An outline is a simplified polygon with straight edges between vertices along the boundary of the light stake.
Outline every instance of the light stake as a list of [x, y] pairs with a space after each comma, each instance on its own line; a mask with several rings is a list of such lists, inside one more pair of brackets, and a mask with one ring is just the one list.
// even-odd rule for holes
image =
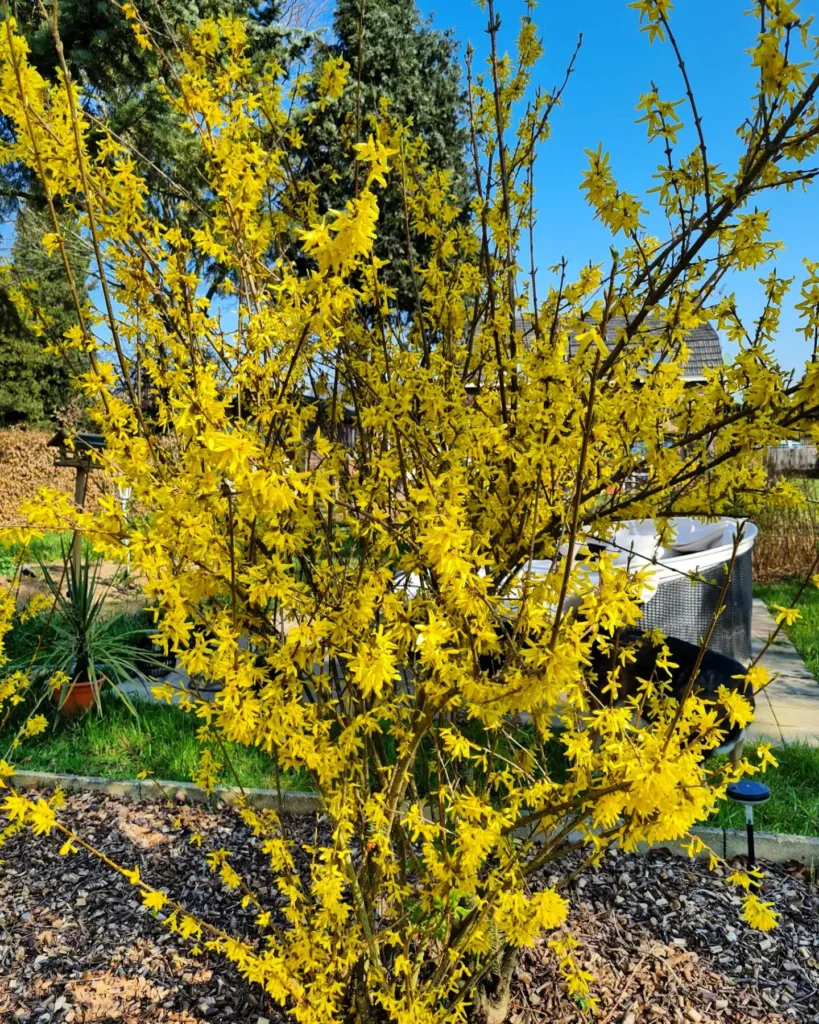
[[[754, 825], [753, 807], [769, 801], [771, 794], [769, 788], [761, 783], [750, 780], [742, 780], [738, 782], [729, 784], [727, 788], [727, 794], [730, 799], [744, 806], [745, 812], [747, 843], [748, 852], [747, 859], [747, 866], [750, 872], [755, 866]], [[758, 888], [758, 884], [754, 884], [754, 888]]]

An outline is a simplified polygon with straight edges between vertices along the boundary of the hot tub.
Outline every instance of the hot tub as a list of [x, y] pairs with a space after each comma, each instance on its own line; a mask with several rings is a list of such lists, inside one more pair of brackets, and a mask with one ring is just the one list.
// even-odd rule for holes
[[[661, 546], [653, 520], [639, 520], [624, 522], [611, 541], [593, 542], [614, 551], [616, 565], [644, 571], [642, 628], [658, 628], [664, 633], [695, 644], [701, 643], [711, 624], [719, 604], [726, 573], [733, 557], [737, 531], [741, 533], [724, 599], [724, 609], [717, 619], [709, 641], [709, 648], [744, 662], [751, 660], [752, 581], [751, 576], [752, 551], [758, 529], [748, 521], [725, 518], [711, 524], [688, 518], [670, 519], [676, 538]], [[420, 580], [416, 575], [396, 574], [396, 585], [411, 599], [419, 592]], [[550, 560], [534, 560], [522, 569], [537, 575], [547, 575], [559, 568]], [[586, 567], [578, 565], [579, 571], [586, 576], [589, 588], [598, 586], [597, 574], [592, 563]], [[576, 605], [581, 598], [574, 596], [569, 602]]]
[[[719, 605], [726, 572], [734, 555], [734, 562], [724, 599], [724, 609], [717, 619], [709, 643], [710, 648], [741, 661], [751, 659], [752, 553], [758, 529], [747, 521], [727, 518], [708, 524], [692, 519], [678, 518], [670, 520], [677, 537], [666, 546], [660, 546], [653, 521], [643, 520], [625, 523], [608, 546], [617, 552], [616, 563], [647, 570], [642, 623], [645, 629], [658, 628], [667, 634], [699, 645], [707, 632]], [[737, 532], [741, 534], [734, 554]]]

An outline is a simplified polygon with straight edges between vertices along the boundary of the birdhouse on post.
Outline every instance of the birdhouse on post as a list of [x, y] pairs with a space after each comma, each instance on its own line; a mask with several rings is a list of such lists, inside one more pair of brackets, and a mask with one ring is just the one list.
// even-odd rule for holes
[[[88, 476], [94, 467], [94, 455], [105, 448], [105, 439], [103, 435], [91, 433], [70, 433], [61, 428], [48, 443], [48, 447], [56, 448], [55, 467], [75, 467], [76, 473], [74, 500], [78, 508], [83, 509], [86, 497]], [[77, 529], [73, 536], [71, 554], [75, 578], [79, 578], [81, 563], [81, 534]]]

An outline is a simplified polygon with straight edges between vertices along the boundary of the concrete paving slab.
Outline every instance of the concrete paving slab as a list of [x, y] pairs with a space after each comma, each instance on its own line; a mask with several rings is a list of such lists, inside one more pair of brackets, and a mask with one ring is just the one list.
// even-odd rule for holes
[[[801, 657], [785, 634], [781, 632], [760, 661], [775, 678], [757, 697], [756, 717], [749, 731], [749, 740], [768, 739], [779, 744], [799, 741], [819, 746], [819, 683], [807, 669]], [[752, 653], [757, 656], [776, 627], [774, 619], [761, 599], [754, 599], [752, 618]]]

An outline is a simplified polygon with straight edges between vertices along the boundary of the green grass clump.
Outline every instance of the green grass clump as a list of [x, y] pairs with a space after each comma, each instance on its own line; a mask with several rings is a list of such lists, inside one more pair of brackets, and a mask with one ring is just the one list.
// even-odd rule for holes
[[[17, 769], [97, 776], [114, 779], [134, 779], [143, 770], [155, 778], [176, 781], [190, 781], [197, 768], [200, 746], [195, 733], [202, 723], [195, 715], [171, 706], [142, 702], [137, 702], [138, 716], [134, 716], [114, 694], [103, 697], [104, 716], [100, 718], [93, 708], [79, 720], [59, 723], [38, 736], [24, 741], [11, 759]], [[270, 757], [261, 750], [227, 742], [226, 748], [236, 776], [225, 763], [219, 777], [221, 783], [249, 787], [275, 788], [274, 766]], [[308, 774], [281, 772], [281, 789], [300, 790], [313, 788]], [[9, 730], [0, 735], [0, 752], [11, 742], [12, 736]], [[218, 746], [212, 751], [219, 761], [225, 761]]]
[[[772, 751], [780, 766], [775, 769], [769, 768], [764, 776], [754, 776], [771, 788], [771, 798], [769, 802], [754, 809], [755, 826], [758, 830], [779, 833], [819, 836], [819, 748], [800, 743], [792, 743], [784, 747], [776, 747]], [[744, 809], [738, 805], [727, 801], [721, 805], [713, 823], [728, 828], [745, 829]]]

